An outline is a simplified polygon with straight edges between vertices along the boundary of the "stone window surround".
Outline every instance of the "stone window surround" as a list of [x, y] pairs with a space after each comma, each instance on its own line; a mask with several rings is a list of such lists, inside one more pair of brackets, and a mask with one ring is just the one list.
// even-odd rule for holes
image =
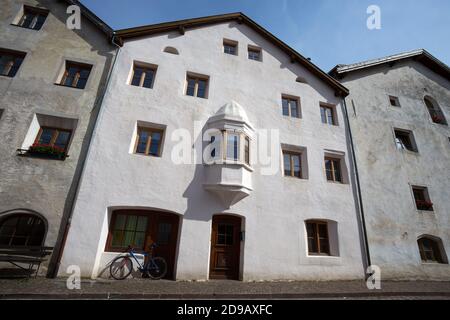
[[24, 150], [28, 150], [30, 146], [32, 146], [36, 139], [41, 127], [54, 127], [71, 131], [72, 133], [68, 144], [66, 150], [69, 150], [75, 135], [76, 128], [78, 124], [78, 119], [76, 116], [72, 116], [64, 115], [58, 113], [38, 112], [33, 115], [33, 118], [26, 135], [21, 147]]
[[431, 202], [432, 197], [431, 196], [432, 192], [432, 188], [423, 184], [417, 183], [409, 183], [409, 188], [413, 205], [415, 210], [420, 213], [436, 214], [436, 208], [434, 202], [433, 205], [433, 209], [432, 211], [428, 210], [422, 210], [418, 209], [416, 203], [416, 199], [414, 195], [414, 189], [424, 189], [425, 191], [425, 196], [426, 200]]
[[[325, 151], [324, 149], [324, 155], [323, 159], [324, 159], [322, 166], [323, 166], [323, 171], [325, 182], [332, 184], [342, 185], [346, 185], [350, 184], [349, 177], [349, 173], [346, 161], [346, 156], [345, 152], [330, 150], [326, 149]], [[341, 176], [342, 182], [338, 182], [328, 181], [326, 173], [325, 160], [325, 158], [332, 158], [340, 161]]]
[[334, 126], [338, 127], [339, 125], [339, 119], [337, 110], [337, 106], [334, 104], [332, 104], [324, 102], [319, 102], [320, 108], [323, 107], [327, 108], [332, 109], [333, 123], [334, 124], [323, 123], [321, 120], [321, 123], [325, 125]]
[[[133, 130], [132, 137], [129, 148], [129, 154], [139, 156], [150, 158], [162, 158], [166, 136], [167, 126], [162, 124], [158, 124], [145, 121], [139, 120], [135, 122]], [[139, 138], [138, 131], [139, 128], [143, 128], [151, 130], [161, 131], [162, 132], [159, 149], [159, 156], [149, 156], [144, 154], [136, 153], [136, 147]]]
[[[309, 175], [308, 156], [307, 148], [302, 146], [297, 146], [286, 144], [281, 144], [281, 170], [283, 177], [290, 178], [294, 178], [297, 180], [307, 180], [309, 179]], [[292, 177], [284, 175], [284, 164], [283, 153], [285, 152], [298, 154], [300, 155], [301, 167], [301, 178]]]
[[[12, 22], [11, 25], [12, 25], [23, 28], [19, 24], [25, 12], [25, 8], [29, 8], [29, 9], [37, 11], [41, 11], [43, 13], [47, 12], [47, 16], [50, 12], [47, 8], [34, 6], [32, 5], [24, 4], [20, 4], [20, 8], [18, 12]], [[28, 29], [34, 31], [38, 31], [43, 29], [48, 19], [48, 15], [43, 24], [39, 30], [36, 30], [28, 28], [24, 28], [24, 29]]]
[[[55, 75], [53, 83], [57, 86], [82, 92], [85, 90], [90, 90], [93, 80], [95, 76], [96, 66], [95, 62], [91, 60], [81, 58], [69, 56], [63, 56], [61, 59], [56, 76]], [[87, 65], [91, 67], [90, 73], [87, 80], [85, 87], [82, 89], [74, 87], [62, 85], [61, 82], [63, 78], [66, 71], [66, 66], [67, 62], [76, 64]]]
[[[419, 151], [413, 130], [409, 129], [396, 127], [392, 127], [393, 140], [395, 149], [398, 151], [403, 152], [410, 154], [415, 155], [419, 154]], [[399, 149], [397, 143], [397, 136], [396, 132], [400, 132], [408, 134], [411, 142], [412, 147], [414, 151], [413, 151], [406, 149]]]
[[153, 89], [155, 86], [157, 80], [158, 66], [158, 65], [140, 60], [133, 60], [131, 64], [131, 66], [128, 77], [127, 78], [126, 84], [131, 86], [132, 87], [142, 88], [142, 86], [135, 86], [131, 85], [133, 79], [134, 73], [134, 68], [137, 67], [148, 69], [152, 69], [154, 72], [151, 88], [148, 89]]

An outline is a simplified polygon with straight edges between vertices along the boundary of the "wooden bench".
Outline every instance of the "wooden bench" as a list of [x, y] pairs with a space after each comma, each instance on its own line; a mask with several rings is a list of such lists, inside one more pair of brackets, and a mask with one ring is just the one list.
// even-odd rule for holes
[[0, 262], [6, 262], [11, 264], [27, 272], [29, 278], [33, 273], [37, 276], [41, 263], [46, 261], [48, 256], [52, 255], [53, 248], [49, 247], [31, 246], [0, 246]]

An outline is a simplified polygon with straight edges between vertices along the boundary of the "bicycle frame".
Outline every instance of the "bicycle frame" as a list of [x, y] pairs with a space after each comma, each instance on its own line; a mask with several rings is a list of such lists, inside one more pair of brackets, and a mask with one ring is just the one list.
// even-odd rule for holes
[[128, 254], [136, 261], [138, 268], [138, 270], [142, 273], [146, 271], [147, 270], [154, 269], [158, 269], [158, 267], [154, 262], [153, 256], [149, 258], [146, 264], [145, 262], [145, 258], [149, 256], [150, 254], [146, 252], [142, 253], [138, 253], [144, 256], [144, 264], [140, 264], [139, 260], [138, 260], [133, 249], [129, 249]]

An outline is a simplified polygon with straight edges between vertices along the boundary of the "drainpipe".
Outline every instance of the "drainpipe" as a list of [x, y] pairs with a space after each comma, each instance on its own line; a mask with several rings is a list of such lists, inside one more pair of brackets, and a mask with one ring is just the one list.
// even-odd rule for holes
[[[345, 113], [345, 119], [346, 119], [349, 136], [352, 158], [354, 166], [356, 180], [356, 184], [358, 196], [360, 210], [359, 211], [361, 223], [361, 231], [363, 238], [364, 242], [364, 246], [366, 258], [367, 267], [372, 265], [371, 261], [367, 231], [365, 218], [364, 211], [360, 181], [357, 163], [356, 159], [356, 155], [350, 123], [346, 102], [345, 97], [342, 99]], [[365, 274], [366, 280], [370, 275]]]
[[75, 201], [79, 191], [81, 176], [82, 178], [86, 165], [86, 160], [88, 156], [91, 142], [97, 127], [100, 113], [103, 103], [117, 60], [117, 58], [120, 52], [121, 46], [115, 42], [116, 36], [113, 34], [111, 38], [111, 44], [117, 48], [113, 63], [108, 74], [106, 82], [98, 103], [99, 109], [95, 116], [94, 127], [93, 131], [89, 138], [88, 148], [84, 157], [80, 160], [82, 163], [82, 168], [80, 173], [75, 179], [76, 186], [76, 190], [71, 198], [69, 203], [70, 209], [69, 213], [63, 224], [64, 231], [62, 239], [59, 243], [56, 243], [53, 254], [56, 258], [55, 262], [53, 258], [49, 266], [49, 270], [46, 277], [52, 278], [56, 278], [58, 273], [64, 249], [71, 224], [72, 217], [75, 204]]

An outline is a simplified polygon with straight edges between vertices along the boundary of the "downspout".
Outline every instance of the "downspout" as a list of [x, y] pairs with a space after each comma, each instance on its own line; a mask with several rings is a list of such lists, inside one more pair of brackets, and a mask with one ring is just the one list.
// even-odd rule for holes
[[90, 137], [89, 138], [88, 149], [85, 156], [79, 161], [82, 161], [82, 168], [80, 173], [76, 179], [76, 191], [73, 196], [70, 200], [70, 210], [68, 215], [64, 224], [64, 231], [63, 236], [61, 241], [55, 245], [54, 252], [53, 254], [57, 256], [56, 261], [51, 261], [48, 272], [47, 277], [52, 278], [56, 278], [58, 274], [61, 261], [62, 257], [68, 234], [70, 229], [72, 217], [76, 199], [79, 191], [81, 178], [85, 170], [87, 160], [91, 143], [97, 128], [99, 116], [101, 111], [105, 95], [106, 95], [117, 60], [117, 58], [120, 52], [121, 46], [115, 42], [116, 36], [113, 34], [111, 38], [111, 44], [117, 48], [113, 63], [109, 71], [105, 85], [98, 102], [99, 109], [95, 116], [94, 128]]
[[[367, 265], [366, 268], [372, 265], [371, 260], [370, 254], [369, 245], [367, 234], [367, 230], [364, 212], [364, 207], [363, 203], [362, 196], [360, 181], [358, 167], [356, 159], [356, 155], [350, 123], [346, 101], [345, 97], [342, 99], [345, 113], [345, 119], [346, 119], [349, 136], [351, 153], [352, 153], [352, 158], [355, 172], [356, 184], [357, 189], [359, 206], [360, 210], [359, 211], [361, 223], [361, 232], [363, 237], [366, 260]], [[365, 274], [366, 280], [370, 275]]]

